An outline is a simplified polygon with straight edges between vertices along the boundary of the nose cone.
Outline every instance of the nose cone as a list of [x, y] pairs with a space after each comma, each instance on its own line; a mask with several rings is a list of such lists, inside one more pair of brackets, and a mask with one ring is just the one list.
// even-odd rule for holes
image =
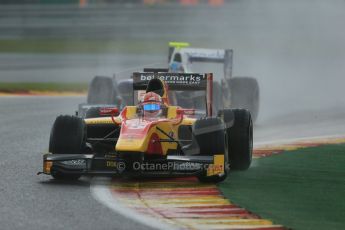
[[145, 152], [147, 149], [148, 143], [149, 143], [151, 123], [149, 122], [137, 119], [132, 119], [134, 120], [129, 120], [122, 124], [120, 135], [118, 141], [116, 145], [116, 151], [123, 152], [123, 151], [138, 152]]

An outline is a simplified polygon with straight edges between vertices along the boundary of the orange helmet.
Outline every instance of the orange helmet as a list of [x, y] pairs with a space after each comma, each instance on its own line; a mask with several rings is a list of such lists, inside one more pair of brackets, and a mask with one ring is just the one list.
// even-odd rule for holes
[[153, 92], [149, 92], [145, 94], [143, 99], [143, 103], [150, 102], [162, 103], [162, 98], [157, 94]]
[[154, 118], [159, 117], [162, 113], [162, 107], [163, 101], [161, 97], [157, 94], [153, 92], [149, 92], [145, 94], [143, 99], [142, 106], [144, 113], [144, 117], [149, 118]]

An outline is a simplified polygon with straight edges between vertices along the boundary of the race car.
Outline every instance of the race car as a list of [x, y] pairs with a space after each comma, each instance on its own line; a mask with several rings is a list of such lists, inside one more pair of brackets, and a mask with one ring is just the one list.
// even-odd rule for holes
[[[226, 108], [243, 108], [248, 109], [251, 113], [253, 121], [256, 121], [259, 111], [259, 95], [260, 97], [258, 81], [252, 77], [232, 77], [233, 61], [233, 50], [229, 49], [217, 49], [195, 48], [191, 48], [189, 43], [181, 42], [170, 42], [169, 47], [168, 60], [170, 72], [191, 73], [195, 71], [199, 71], [205, 68], [209, 71], [212, 67], [213, 71], [219, 70], [216, 76], [220, 76], [214, 81], [214, 91], [213, 96], [215, 100], [214, 106], [214, 110], [218, 110]], [[190, 101], [200, 100], [199, 96], [193, 92], [187, 95]], [[219, 66], [220, 63], [222, 67]]]
[[[213, 75], [193, 73], [189, 74], [179, 73], [135, 72], [133, 76], [133, 100], [134, 106], [126, 106], [120, 111], [114, 107], [105, 107], [101, 109], [102, 116], [94, 118], [84, 118], [66, 115], [57, 117], [51, 130], [49, 146], [49, 153], [43, 155], [43, 173], [51, 176], [56, 179], [76, 180], [83, 175], [110, 175], [162, 177], [173, 177], [196, 176], [202, 182], [218, 183], [226, 178], [230, 170], [245, 170], [250, 167], [252, 156], [253, 130], [250, 112], [244, 109], [230, 109], [220, 110], [217, 114], [213, 114], [212, 105]], [[184, 91], [198, 91], [204, 93], [205, 116], [200, 117], [193, 108], [185, 108], [172, 104], [174, 93]]]
[[76, 111], [76, 115], [83, 118], [91, 118], [100, 116], [99, 110], [102, 108], [115, 106], [120, 109], [124, 108], [123, 100], [126, 96], [125, 92], [121, 93], [119, 90], [118, 83], [115, 77], [99, 76], [95, 76], [90, 83], [89, 86], [86, 103], [78, 104], [78, 111]]

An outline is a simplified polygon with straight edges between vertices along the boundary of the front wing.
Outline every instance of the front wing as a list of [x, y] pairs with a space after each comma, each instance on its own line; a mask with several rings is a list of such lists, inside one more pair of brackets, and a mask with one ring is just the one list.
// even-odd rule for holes
[[111, 175], [109, 176], [120, 175], [147, 176], [154, 177], [178, 177], [200, 175], [206, 171], [208, 176], [224, 173], [224, 155], [204, 156], [168, 156], [164, 159], [136, 161], [129, 161], [114, 155], [110, 155], [100, 156], [92, 154], [45, 154], [43, 157], [43, 172], [39, 172], [39, 174], [43, 173], [49, 175], [55, 172], [58, 172], [68, 174], [91, 175]]

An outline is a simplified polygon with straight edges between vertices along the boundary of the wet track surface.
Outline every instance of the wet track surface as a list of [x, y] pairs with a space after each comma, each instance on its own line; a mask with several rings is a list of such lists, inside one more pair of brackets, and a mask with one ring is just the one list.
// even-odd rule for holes
[[[1, 177], [0, 198], [1, 207], [0, 212], [1, 229], [67, 229], [147, 229], [146, 227], [123, 217], [99, 203], [90, 194], [90, 179], [85, 177], [77, 183], [68, 183], [56, 182], [45, 176], [36, 176], [37, 171], [41, 170], [42, 152], [47, 151], [50, 128], [56, 116], [60, 114], [73, 114], [77, 104], [84, 101], [84, 97], [0, 97], [0, 104], [1, 110], [0, 117], [1, 149], [0, 173]], [[259, 121], [255, 128], [255, 137], [256, 143], [284, 139], [315, 136], [344, 134], [345, 126], [345, 109], [334, 112], [326, 112], [331, 110], [308, 112], [309, 116], [302, 116], [298, 113], [266, 120]]]
[[114, 213], [93, 199], [90, 192], [90, 180], [86, 177], [76, 183], [58, 183], [45, 176], [36, 176], [37, 171], [41, 170], [42, 152], [47, 151], [50, 128], [56, 116], [61, 113], [71, 114], [76, 109], [76, 105], [84, 99], [75, 97], [68, 98], [9, 97], [0, 97], [0, 131], [1, 135], [0, 142], [0, 173], [1, 177], [0, 196], [0, 217], [1, 229], [149, 229]]

